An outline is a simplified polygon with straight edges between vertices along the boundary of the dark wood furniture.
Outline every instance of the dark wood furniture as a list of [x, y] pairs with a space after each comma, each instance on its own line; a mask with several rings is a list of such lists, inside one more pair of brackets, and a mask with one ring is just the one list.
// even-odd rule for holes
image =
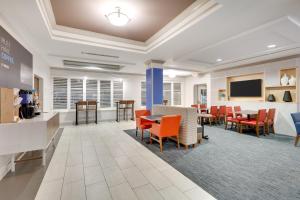
[[206, 135], [204, 135], [204, 123], [205, 125], [204, 121], [208, 121], [206, 120], [210, 121], [215, 118], [215, 116], [211, 114], [201, 113], [199, 113], [198, 116], [200, 118], [200, 122], [202, 129], [202, 138], [204, 139], [208, 139], [208, 136]]
[[128, 120], [128, 110], [132, 111], [131, 112], [131, 120], [134, 120], [134, 100], [122, 100], [114, 102], [116, 103], [116, 121], [119, 122], [120, 120], [120, 114], [123, 109], [123, 119], [126, 120], [124, 119]]
[[76, 108], [76, 115], [75, 124], [78, 125], [78, 115], [80, 111], [81, 111], [85, 112], [86, 118], [86, 123], [87, 125], [89, 121], [89, 117], [88, 115], [90, 111], [94, 111], [95, 113], [95, 122], [97, 125], [97, 101], [92, 100], [90, 101], [80, 101], [76, 103], [75, 102]]

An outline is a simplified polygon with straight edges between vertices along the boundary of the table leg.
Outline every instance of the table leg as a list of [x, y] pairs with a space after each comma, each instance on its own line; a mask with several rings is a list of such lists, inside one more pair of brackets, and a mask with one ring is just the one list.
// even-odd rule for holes
[[208, 136], [206, 135], [204, 135], [204, 119], [202, 116], [201, 118], [200, 122], [201, 120], [202, 132], [202, 138], [204, 139], [208, 139]]
[[132, 104], [132, 115], [131, 120], [134, 121], [134, 104]]
[[75, 124], [78, 125], [78, 105], [76, 103], [76, 120]]
[[12, 154], [11, 159], [11, 172], [15, 172], [15, 154]]
[[119, 104], [117, 101], [116, 106], [116, 121], [119, 122]]
[[96, 104], [95, 117], [95, 122], [97, 125], [97, 102]]

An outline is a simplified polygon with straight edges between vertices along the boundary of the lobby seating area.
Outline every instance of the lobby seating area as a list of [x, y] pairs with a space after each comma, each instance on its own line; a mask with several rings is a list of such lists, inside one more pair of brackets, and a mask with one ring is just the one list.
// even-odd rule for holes
[[217, 200], [296, 200], [300, 198], [300, 94], [300, 0], [238, 0], [75, 0], [0, 0], [0, 200]]

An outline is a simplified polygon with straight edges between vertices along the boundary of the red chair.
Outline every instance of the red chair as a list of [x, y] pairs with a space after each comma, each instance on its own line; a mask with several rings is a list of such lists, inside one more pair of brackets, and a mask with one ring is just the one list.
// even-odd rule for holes
[[141, 118], [141, 116], [147, 116], [151, 115], [151, 112], [148, 110], [137, 110], [135, 111], [136, 119], [136, 137], [139, 129], [140, 131], [141, 129], [141, 140], [143, 140], [144, 130], [146, 129], [150, 129], [152, 126], [152, 122], [148, 120]]
[[200, 109], [201, 113], [207, 113], [207, 105], [205, 104], [200, 104]]
[[238, 113], [241, 111], [241, 107], [239, 106], [234, 106], [234, 110], [236, 117], [242, 117], [242, 114]]
[[268, 110], [267, 117], [265, 124], [267, 134], [271, 133], [270, 132], [270, 128], [272, 129], [272, 133], [275, 134], [274, 126], [274, 122], [276, 110], [275, 108], [272, 108]]
[[225, 122], [226, 118], [225, 120], [226, 116], [226, 110], [227, 110], [226, 106], [220, 106], [218, 116], [218, 121], [221, 122], [221, 121]]
[[256, 119], [252, 119], [243, 121], [240, 121], [240, 133], [244, 132], [243, 131], [243, 127], [246, 126], [254, 127], [255, 128], [257, 137], [259, 137], [260, 130], [261, 126], [263, 129], [263, 133], [265, 136], [265, 125], [266, 115], [267, 117], [266, 109], [260, 109], [258, 112]]
[[[162, 139], [167, 137], [176, 137], [177, 143], [177, 148], [179, 148], [179, 131], [181, 119], [181, 116], [179, 115], [168, 115], [162, 117], [160, 124], [154, 123], [152, 124], [152, 128], [150, 128], [150, 144], [152, 144], [152, 140], [159, 142], [160, 146], [160, 150], [162, 153], [163, 149], [163, 146]], [[157, 138], [153, 137], [156, 136]]]
[[199, 113], [199, 106], [200, 108], [199, 104], [194, 104], [190, 106], [197, 109], [197, 113]]
[[212, 121], [216, 123], [218, 118], [218, 107], [216, 106], [211, 106], [210, 113], [212, 116], [209, 121], [210, 125], [212, 124]]

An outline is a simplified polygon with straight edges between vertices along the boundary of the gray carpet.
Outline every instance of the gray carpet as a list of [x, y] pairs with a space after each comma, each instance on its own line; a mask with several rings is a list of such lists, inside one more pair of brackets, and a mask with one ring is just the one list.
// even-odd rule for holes
[[[288, 136], [278, 135], [261, 136], [260, 138], [255, 137], [251, 134], [241, 134], [231, 131], [226, 131], [219, 127], [210, 127], [206, 126], [206, 132], [209, 136], [209, 140], [204, 142], [195, 148], [187, 151], [182, 148], [177, 151], [175, 142], [169, 141], [164, 144], [164, 152], [160, 153], [158, 144], [151, 145], [147, 143], [148, 138], [142, 144], [171, 165], [183, 174], [188, 177], [216, 198], [220, 200], [291, 200], [300, 199], [300, 147], [293, 147], [293, 138]], [[124, 131], [141, 143], [140, 138], [135, 138], [135, 130], [126, 130]], [[147, 133], [146, 137], [150, 137]]]

